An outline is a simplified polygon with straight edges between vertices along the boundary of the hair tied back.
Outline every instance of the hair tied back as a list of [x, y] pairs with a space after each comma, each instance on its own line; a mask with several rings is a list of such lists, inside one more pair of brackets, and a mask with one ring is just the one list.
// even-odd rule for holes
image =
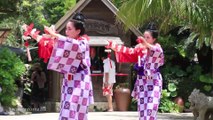
[[75, 14], [72, 19], [76, 21], [84, 23], [86, 21], [84, 20], [85, 18], [82, 13], [78, 12], [76, 13]]
[[157, 28], [154, 22], [150, 22], [147, 26], [147, 28], [145, 29], [150, 30], [157, 30]]

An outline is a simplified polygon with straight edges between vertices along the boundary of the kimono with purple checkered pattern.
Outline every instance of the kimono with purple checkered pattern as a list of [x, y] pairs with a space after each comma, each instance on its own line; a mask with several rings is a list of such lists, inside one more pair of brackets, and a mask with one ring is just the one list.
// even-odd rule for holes
[[159, 44], [155, 44], [155, 46], [151, 49], [149, 49], [147, 55], [144, 55], [141, 59], [141, 66], [137, 66], [136, 64], [137, 71], [138, 69], [137, 79], [135, 83], [134, 89], [132, 93], [132, 95], [138, 102], [139, 120], [157, 120], [157, 114], [158, 108], [160, 101], [161, 94], [162, 88], [162, 77], [159, 71], [159, 67], [163, 65], [164, 63], [164, 56], [163, 51], [160, 45]]
[[[88, 118], [88, 106], [94, 102], [90, 72], [90, 66], [89, 49], [88, 40], [85, 39], [81, 37], [77, 40], [62, 36], [60, 37], [59, 37], [57, 42], [54, 47], [50, 60], [48, 64], [48, 69], [52, 70], [57, 71], [64, 74], [63, 85], [62, 83], [61, 92], [61, 106], [59, 120], [87, 120]], [[72, 79], [70, 81], [68, 75], [72, 75]]]

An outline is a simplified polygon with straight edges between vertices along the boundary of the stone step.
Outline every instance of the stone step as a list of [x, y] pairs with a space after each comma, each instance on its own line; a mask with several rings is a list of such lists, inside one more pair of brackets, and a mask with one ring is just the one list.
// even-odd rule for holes
[[[88, 120], [138, 120], [138, 113], [136, 112], [89, 112], [89, 116]], [[5, 116], [0, 116], [0, 120], [58, 120], [59, 113], [40, 113], [38, 114], [23, 115]], [[192, 113], [159, 113], [158, 116], [158, 120], [193, 120], [193, 116]]]

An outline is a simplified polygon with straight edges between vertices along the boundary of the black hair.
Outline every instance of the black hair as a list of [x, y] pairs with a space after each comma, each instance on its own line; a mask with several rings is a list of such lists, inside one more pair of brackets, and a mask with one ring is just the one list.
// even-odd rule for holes
[[158, 31], [156, 26], [155, 23], [152, 22], [148, 24], [147, 27], [145, 31], [149, 31], [150, 32], [152, 37], [155, 38], [159, 37], [158, 36]]
[[108, 53], [104, 52], [102, 55], [102, 56], [105, 60], [108, 56]]
[[79, 35], [84, 35], [85, 33], [85, 19], [84, 21], [85, 18], [83, 14], [81, 13], [76, 13], [70, 21], [73, 22], [74, 26], [76, 29], [76, 30], [80, 30], [81, 32], [80, 31]]

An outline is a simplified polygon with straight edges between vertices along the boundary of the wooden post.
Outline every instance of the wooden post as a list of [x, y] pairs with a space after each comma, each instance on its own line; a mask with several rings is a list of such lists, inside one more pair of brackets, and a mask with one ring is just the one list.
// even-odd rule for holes
[[49, 91], [48, 89], [49, 93], [48, 92], [49, 96], [48, 94], [49, 97], [47, 102], [46, 100], [46, 105], [48, 113], [49, 112], [59, 112], [60, 108], [60, 103], [61, 91], [61, 87], [62, 83], [63, 75], [60, 74], [60, 73], [52, 71], [49, 71], [49, 89], [48, 87]]

